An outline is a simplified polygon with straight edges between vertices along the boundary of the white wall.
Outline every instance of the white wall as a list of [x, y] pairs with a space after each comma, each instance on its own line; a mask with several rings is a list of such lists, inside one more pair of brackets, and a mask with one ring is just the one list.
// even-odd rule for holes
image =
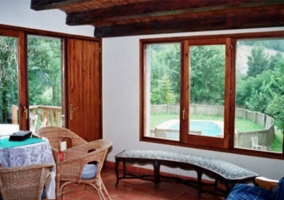
[[69, 26], [65, 24], [66, 18], [66, 14], [61, 11], [56, 9], [44, 11], [37, 11], [30, 9], [30, 4], [31, 0], [0, 0], [0, 24], [11, 25], [15, 26], [31, 28], [45, 30], [67, 33], [77, 35], [91, 36], [92, 38], [94, 35], [94, 26]]
[[[103, 39], [103, 123], [104, 137], [111, 139], [113, 142], [113, 148], [107, 158], [108, 161], [115, 161], [115, 155], [126, 149], [137, 149], [160, 150], [189, 153], [221, 159], [228, 161], [270, 178], [278, 179], [284, 175], [284, 160], [269, 159], [225, 153], [181, 147], [139, 141], [139, 39], [145, 38], [162, 37], [169, 36], [166, 34], [164, 35], [157, 35], [112, 38]], [[271, 31], [284, 30], [284, 28], [277, 28], [253, 30], [233, 31], [195, 32], [194, 33], [170, 34], [170, 36], [186, 36], [199, 35], [218, 34], [263, 31]], [[162, 168], [163, 171], [185, 174], [185, 172], [176, 169]]]
[[[224, 153], [166, 145], [161, 145], [153, 143], [139, 142], [139, 38], [162, 37], [166, 37], [167, 35], [150, 36], [109, 38], [103, 40], [103, 123], [104, 137], [110, 138], [113, 142], [113, 147], [107, 158], [108, 161], [115, 161], [114, 156], [118, 153], [125, 149], [144, 149], [163, 150], [177, 152], [184, 152], [216, 158], [225, 160], [254, 171], [264, 176], [277, 179], [283, 176], [284, 160], [268, 159]], [[36, 11], [30, 9], [30, 0], [0, 0], [0, 24], [4, 24], [45, 30], [89, 36], [93, 36], [94, 30], [93, 26], [82, 26], [72, 27], [65, 25], [65, 13], [58, 10]], [[170, 36], [201, 35], [238, 32], [236, 31], [197, 32], [184, 34], [173, 34]], [[245, 32], [276, 30], [284, 30], [284, 28], [275, 28], [271, 29], [247, 30]], [[178, 170], [174, 170], [166, 168], [162, 168], [162, 170], [184, 174]]]

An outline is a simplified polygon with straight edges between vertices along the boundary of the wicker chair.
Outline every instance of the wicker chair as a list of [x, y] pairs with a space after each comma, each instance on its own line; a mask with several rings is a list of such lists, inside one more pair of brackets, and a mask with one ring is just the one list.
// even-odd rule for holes
[[37, 133], [39, 137], [44, 137], [48, 139], [50, 144], [51, 145], [55, 161], [58, 162], [61, 156], [61, 143], [65, 141], [67, 145], [66, 144], [66, 148], [72, 148], [72, 147], [80, 145], [85, 144], [88, 142], [86, 141], [75, 133], [71, 131], [68, 129], [61, 127], [47, 126], [49, 127], [43, 127], [38, 130]]
[[[98, 193], [101, 200], [107, 199], [111, 199], [109, 194], [104, 185], [101, 178], [101, 172], [108, 150], [112, 145], [111, 141], [107, 139], [100, 139], [68, 149], [62, 152], [63, 154], [63, 160], [55, 165], [57, 166], [56, 173], [57, 179], [56, 183], [57, 191], [57, 199], [62, 199], [63, 194], [73, 189], [81, 184], [89, 185], [96, 189]], [[95, 166], [95, 171], [90, 173], [88, 177], [83, 177], [85, 172], [85, 167], [89, 166]], [[68, 185], [73, 187], [65, 187]]]
[[0, 168], [0, 187], [1, 195], [4, 200], [40, 200], [42, 195], [43, 188], [46, 182], [49, 175], [51, 168], [55, 165], [51, 164], [46, 164], [44, 165], [35, 165], [20, 167]]

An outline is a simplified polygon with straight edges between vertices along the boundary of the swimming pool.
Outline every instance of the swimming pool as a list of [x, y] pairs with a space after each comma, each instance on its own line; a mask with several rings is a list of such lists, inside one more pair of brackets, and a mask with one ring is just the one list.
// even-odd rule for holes
[[[199, 120], [190, 120], [189, 129], [190, 127], [190, 133], [192, 134], [196, 134], [204, 136], [219, 137], [223, 135], [223, 122], [219, 121]], [[179, 120], [177, 119], [173, 119], [175, 120], [170, 120], [162, 123], [160, 124], [155, 128], [159, 130], [159, 131], [164, 130], [167, 138], [177, 140], [179, 139]]]
[[[190, 126], [189, 124], [190, 132], [195, 132], [193, 133], [200, 132], [202, 136], [203, 135], [212, 136], [218, 137], [217, 136], [222, 134], [222, 130], [220, 126], [214, 122], [208, 121], [202, 121], [196, 120], [198, 121], [192, 120], [190, 120]], [[168, 129], [175, 130], [179, 130], [179, 120], [178, 122], [170, 126]]]

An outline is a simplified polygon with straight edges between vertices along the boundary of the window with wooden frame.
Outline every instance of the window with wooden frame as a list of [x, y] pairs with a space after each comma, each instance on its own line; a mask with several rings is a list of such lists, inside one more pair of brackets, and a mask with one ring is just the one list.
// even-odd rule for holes
[[277, 33], [268, 34], [246, 34], [182, 38], [160, 39], [146, 39], [140, 40], [141, 71], [141, 101], [140, 136], [141, 140], [153, 142], [236, 153], [283, 158], [284, 90], [284, 78], [281, 72], [284, 72], [284, 51], [281, 46], [284, 41], [281, 37], [274, 38]]
[[[101, 39], [46, 31], [37, 30], [26, 28], [0, 25], [0, 128], [3, 132], [2, 135], [7, 135], [17, 130], [30, 130], [35, 131], [43, 126], [63, 126], [75, 132], [86, 140], [90, 141], [102, 138], [102, 127], [101, 74]], [[81, 120], [86, 111], [93, 111], [87, 116], [94, 122], [82, 124]], [[89, 130], [95, 130], [91, 135]]]

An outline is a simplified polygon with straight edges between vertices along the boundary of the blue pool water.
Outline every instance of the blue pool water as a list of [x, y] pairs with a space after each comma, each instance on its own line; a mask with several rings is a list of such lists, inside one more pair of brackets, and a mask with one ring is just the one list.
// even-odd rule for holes
[[[200, 132], [201, 130], [201, 135], [204, 135], [217, 137], [217, 136], [222, 134], [222, 128], [221, 130], [220, 126], [213, 122], [207, 121], [190, 121], [190, 131], [195, 132]], [[177, 130], [179, 130], [179, 122], [177, 122], [169, 127], [168, 129]]]

